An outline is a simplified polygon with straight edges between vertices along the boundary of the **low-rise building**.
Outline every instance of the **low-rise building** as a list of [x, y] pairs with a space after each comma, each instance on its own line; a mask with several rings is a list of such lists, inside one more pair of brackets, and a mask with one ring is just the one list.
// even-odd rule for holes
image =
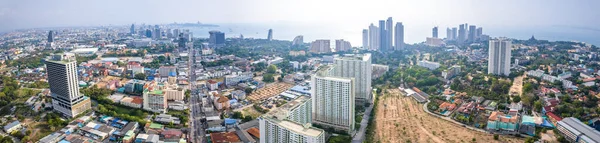
[[80, 134], [83, 136], [94, 139], [94, 140], [101, 141], [109, 137], [115, 130], [114, 128], [101, 124], [94, 122], [90, 122], [80, 129]]
[[579, 120], [575, 118], [571, 117], [567, 117], [569, 118], [566, 118], [561, 121], [559, 121], [556, 128], [558, 129], [559, 133], [563, 135], [567, 140], [571, 142], [586, 143], [593, 143], [600, 142], [600, 132], [583, 123]]
[[517, 131], [518, 129], [518, 121], [519, 117], [518, 115], [516, 116], [508, 115], [498, 111], [495, 111], [491, 113], [488, 119], [486, 130], [496, 130], [513, 131]]
[[134, 108], [142, 108], [143, 102], [143, 98], [138, 96], [134, 96], [130, 97], [125, 97], [120, 100], [119, 103], [126, 106]]
[[165, 124], [169, 124], [171, 123], [176, 124], [180, 124], [180, 119], [167, 114], [161, 114], [157, 116], [156, 117], [154, 120], [156, 122]]
[[436, 62], [424, 61], [419, 61], [417, 65], [423, 67], [428, 68], [426, 69], [432, 70], [436, 69], [440, 67], [440, 64]]
[[20, 122], [18, 121], [14, 121], [4, 126], [3, 129], [5, 132], [10, 134], [11, 132], [19, 130], [22, 126]]

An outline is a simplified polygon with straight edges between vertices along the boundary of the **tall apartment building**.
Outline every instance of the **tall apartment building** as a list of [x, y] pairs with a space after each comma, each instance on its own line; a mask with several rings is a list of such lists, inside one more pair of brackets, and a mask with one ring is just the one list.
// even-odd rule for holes
[[368, 48], [369, 42], [369, 31], [367, 29], [363, 29], [362, 32], [362, 48], [365, 49], [370, 49]]
[[301, 35], [297, 36], [293, 39], [292, 45], [300, 45], [304, 43], [303, 38], [303, 36]]
[[387, 45], [387, 33], [385, 20], [380, 20], [379, 23], [379, 35], [378, 40], [380, 41], [379, 44], [379, 50], [382, 51], [386, 51], [388, 50]]
[[457, 29], [458, 28], [454, 27], [452, 29], [452, 36], [451, 34], [452, 38], [450, 39], [454, 40], [457, 40]]
[[371, 83], [372, 69], [371, 56], [370, 52], [365, 54], [355, 54], [343, 55], [335, 58], [334, 61], [335, 68], [334, 72], [334, 76], [349, 78], [354, 78], [356, 90], [355, 91], [355, 98], [358, 102], [365, 103], [369, 103], [372, 101], [371, 94]]
[[379, 39], [380, 36], [379, 31], [380, 29], [376, 26], [371, 23], [371, 25], [369, 27], [369, 49], [372, 50], [378, 50], [380, 46], [380, 42], [381, 42]]
[[152, 87], [144, 89], [143, 96], [143, 107], [145, 110], [157, 113], [166, 113], [168, 108], [167, 101], [167, 97], [165, 97], [165, 93], [162, 90], [158, 89], [152, 89], [155, 87]]
[[470, 42], [474, 42], [476, 40], [477, 36], [477, 27], [475, 25], [471, 25], [469, 26], [468, 41]]
[[393, 39], [393, 22], [392, 17], [388, 17], [387, 21], [386, 22], [386, 33], [387, 31], [386, 39], [387, 37], [386, 42], [386, 50], [394, 50], [392, 49], [393, 47], [392, 43]]
[[585, 143], [595, 143], [600, 142], [600, 132], [583, 123], [579, 120], [575, 118], [571, 117], [568, 117], [558, 122], [556, 128], [559, 132], [561, 134], [570, 142]]
[[438, 27], [437, 26], [433, 28], [432, 29], [432, 37], [434, 38], [438, 38]]
[[346, 41], [342, 40], [344, 39], [338, 39], [340, 40], [336, 40], [336, 44], [335, 46], [336, 52], [345, 51], [351, 50], [352, 47], [351, 46], [350, 42]]
[[223, 32], [217, 31], [209, 31], [209, 46], [213, 47], [217, 47], [222, 46], [225, 44], [225, 34]]
[[461, 24], [460, 26], [459, 24], [458, 35], [457, 43], [464, 43], [467, 37], [466, 34], [466, 26], [463, 24]]
[[271, 29], [269, 29], [268, 32], [267, 40], [272, 41], [273, 35], [273, 30]]
[[77, 71], [77, 64], [74, 53], [66, 53], [54, 55], [50, 58], [46, 60], [46, 65], [48, 77], [48, 81], [50, 88], [52, 99], [52, 103], [54, 110], [68, 117], [72, 118], [90, 109], [91, 109], [91, 104], [90, 99], [79, 92], [78, 78]]
[[500, 39], [495, 39], [489, 40], [489, 47], [488, 54], [489, 52], [488, 61], [488, 74], [503, 75], [507, 76], [510, 74], [510, 70], [511, 48], [511, 44], [512, 46], [510, 39], [498, 38]]
[[330, 40], [317, 40], [311, 43], [311, 45], [310, 52], [315, 53], [319, 53], [317, 54], [324, 53], [328, 53], [332, 52], [331, 49], [330, 44]]
[[395, 33], [394, 37], [395, 41], [394, 40], [395, 48], [393, 49], [397, 50], [400, 50], [404, 48], [404, 27], [402, 23], [403, 22], [397, 22], [395, 28]]
[[259, 118], [260, 138], [262, 143], [276, 143], [285, 142], [308, 143], [324, 143], [325, 141], [324, 130], [312, 127], [311, 125], [312, 121], [311, 115], [312, 107], [312, 101], [310, 97], [305, 96], [301, 96], [293, 100], [274, 110], [267, 113]]
[[313, 124], [317, 124], [327, 128], [332, 128], [339, 131], [352, 132], [355, 127], [355, 123], [354, 119], [355, 113], [355, 83], [354, 78], [347, 78], [332, 76], [335, 72], [335, 67], [331, 66], [322, 66], [312, 78], [311, 81], [311, 92], [313, 104], [312, 105], [312, 120]]
[[446, 33], [446, 40], [453, 40], [451, 39], [452, 37], [452, 32], [451, 28], [447, 28]]

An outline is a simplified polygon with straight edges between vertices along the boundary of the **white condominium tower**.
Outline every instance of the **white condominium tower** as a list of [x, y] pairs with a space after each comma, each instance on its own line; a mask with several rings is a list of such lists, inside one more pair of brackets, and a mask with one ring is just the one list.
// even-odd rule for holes
[[369, 50], [378, 50], [380, 46], [380, 39], [379, 41], [380, 33], [379, 28], [371, 23], [369, 27]]
[[293, 100], [274, 110], [267, 113], [259, 118], [260, 136], [260, 143], [279, 143], [283, 142], [304, 143], [325, 143], [325, 134], [324, 130], [312, 127], [311, 124], [311, 110], [312, 106], [311, 98], [306, 96], [301, 96]]
[[503, 75], [508, 76], [510, 73], [511, 48], [511, 43], [510, 39], [500, 38], [496, 39], [493, 39], [489, 40], [489, 48], [488, 69], [488, 74]]
[[344, 131], [349, 133], [353, 131], [355, 126], [354, 115], [355, 117], [355, 83], [354, 78], [347, 78], [331, 76], [334, 72], [335, 67], [329, 66], [322, 66], [312, 78], [311, 85], [311, 92], [313, 104], [312, 105], [312, 122], [322, 126], [325, 128], [332, 128], [339, 131]]
[[51, 56], [51, 58], [47, 59], [46, 62], [48, 81], [50, 88], [52, 99], [52, 103], [54, 110], [68, 117], [72, 118], [90, 109], [91, 109], [91, 103], [89, 97], [84, 96], [79, 92], [77, 70], [77, 64], [74, 53], [65, 53]]
[[372, 99], [370, 95], [371, 95], [371, 81], [372, 71], [371, 56], [370, 52], [365, 54], [349, 54], [337, 57], [334, 60], [335, 69], [333, 75], [335, 76], [349, 78], [354, 78], [356, 87], [355, 94], [355, 98], [357, 102], [366, 103], [370, 103]]

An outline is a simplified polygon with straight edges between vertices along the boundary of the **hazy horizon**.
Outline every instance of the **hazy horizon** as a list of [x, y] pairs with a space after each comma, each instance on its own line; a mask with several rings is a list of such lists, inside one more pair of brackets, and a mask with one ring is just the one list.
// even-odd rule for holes
[[[246, 1], [240, 0], [202, 1], [183, 0], [179, 1], [138, 0], [124, 1], [111, 0], [95, 1], [62, 0], [44, 1], [22, 0], [20, 1], [0, 0], [0, 31], [10, 31], [18, 29], [53, 27], [125, 25], [135, 23], [158, 24], [192, 22], [199, 22], [211, 24], [252, 24], [277, 27], [282, 26], [296, 29], [274, 29], [277, 40], [277, 33], [289, 31], [307, 31], [312, 29], [298, 29], [302, 27], [317, 27], [337, 37], [313, 37], [308, 39], [326, 38], [331, 39], [348, 39], [356, 46], [360, 45], [361, 30], [367, 28], [370, 23], [377, 25], [377, 21], [393, 17], [394, 22], [401, 22], [405, 25], [406, 41], [412, 43], [425, 40], [425, 36], [430, 36], [432, 27], [439, 26], [440, 37], [445, 37], [445, 31], [447, 27], [456, 27], [460, 24], [466, 23], [475, 25], [484, 28], [484, 33], [493, 36], [504, 36], [511, 37], [514, 33], [505, 34], [509, 31], [523, 33], [518, 35], [535, 35], [549, 31], [554, 34], [544, 36], [550, 39], [590, 41], [595, 44], [600, 43], [572, 36], [561, 38], [562, 34], [573, 34], [573, 32], [560, 27], [567, 27], [576, 31], [588, 31], [585, 35], [595, 37], [600, 36], [597, 25], [600, 21], [600, 10], [594, 8], [600, 1], [588, 0], [565, 1], [555, 0], [535, 0], [523, 1], [517, 0], [495, 1], [461, 0], [427, 0], [419, 1], [397, 0], [348, 1], [336, 0], [323, 1], [315, 0], [291, 0], [287, 1], [269, 0]], [[283, 39], [289, 39], [289, 37], [279, 37]], [[308, 35], [300, 33], [295, 35]], [[549, 29], [538, 29], [541, 27]]]

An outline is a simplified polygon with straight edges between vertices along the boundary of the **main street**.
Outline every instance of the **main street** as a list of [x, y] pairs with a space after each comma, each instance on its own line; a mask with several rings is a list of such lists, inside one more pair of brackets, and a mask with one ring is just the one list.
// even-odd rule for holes
[[191, 95], [190, 96], [188, 103], [190, 107], [190, 140], [193, 142], [199, 142], [197, 143], [205, 142], [204, 139], [204, 134], [205, 134], [201, 121], [200, 122], [202, 112], [200, 103], [199, 102], [201, 99], [198, 89], [198, 87], [196, 84], [196, 75], [195, 70], [197, 66], [195, 61], [196, 57], [196, 50], [195, 50], [193, 46], [189, 47], [188, 67], [189, 71], [188, 72], [190, 76], [189, 78]]

